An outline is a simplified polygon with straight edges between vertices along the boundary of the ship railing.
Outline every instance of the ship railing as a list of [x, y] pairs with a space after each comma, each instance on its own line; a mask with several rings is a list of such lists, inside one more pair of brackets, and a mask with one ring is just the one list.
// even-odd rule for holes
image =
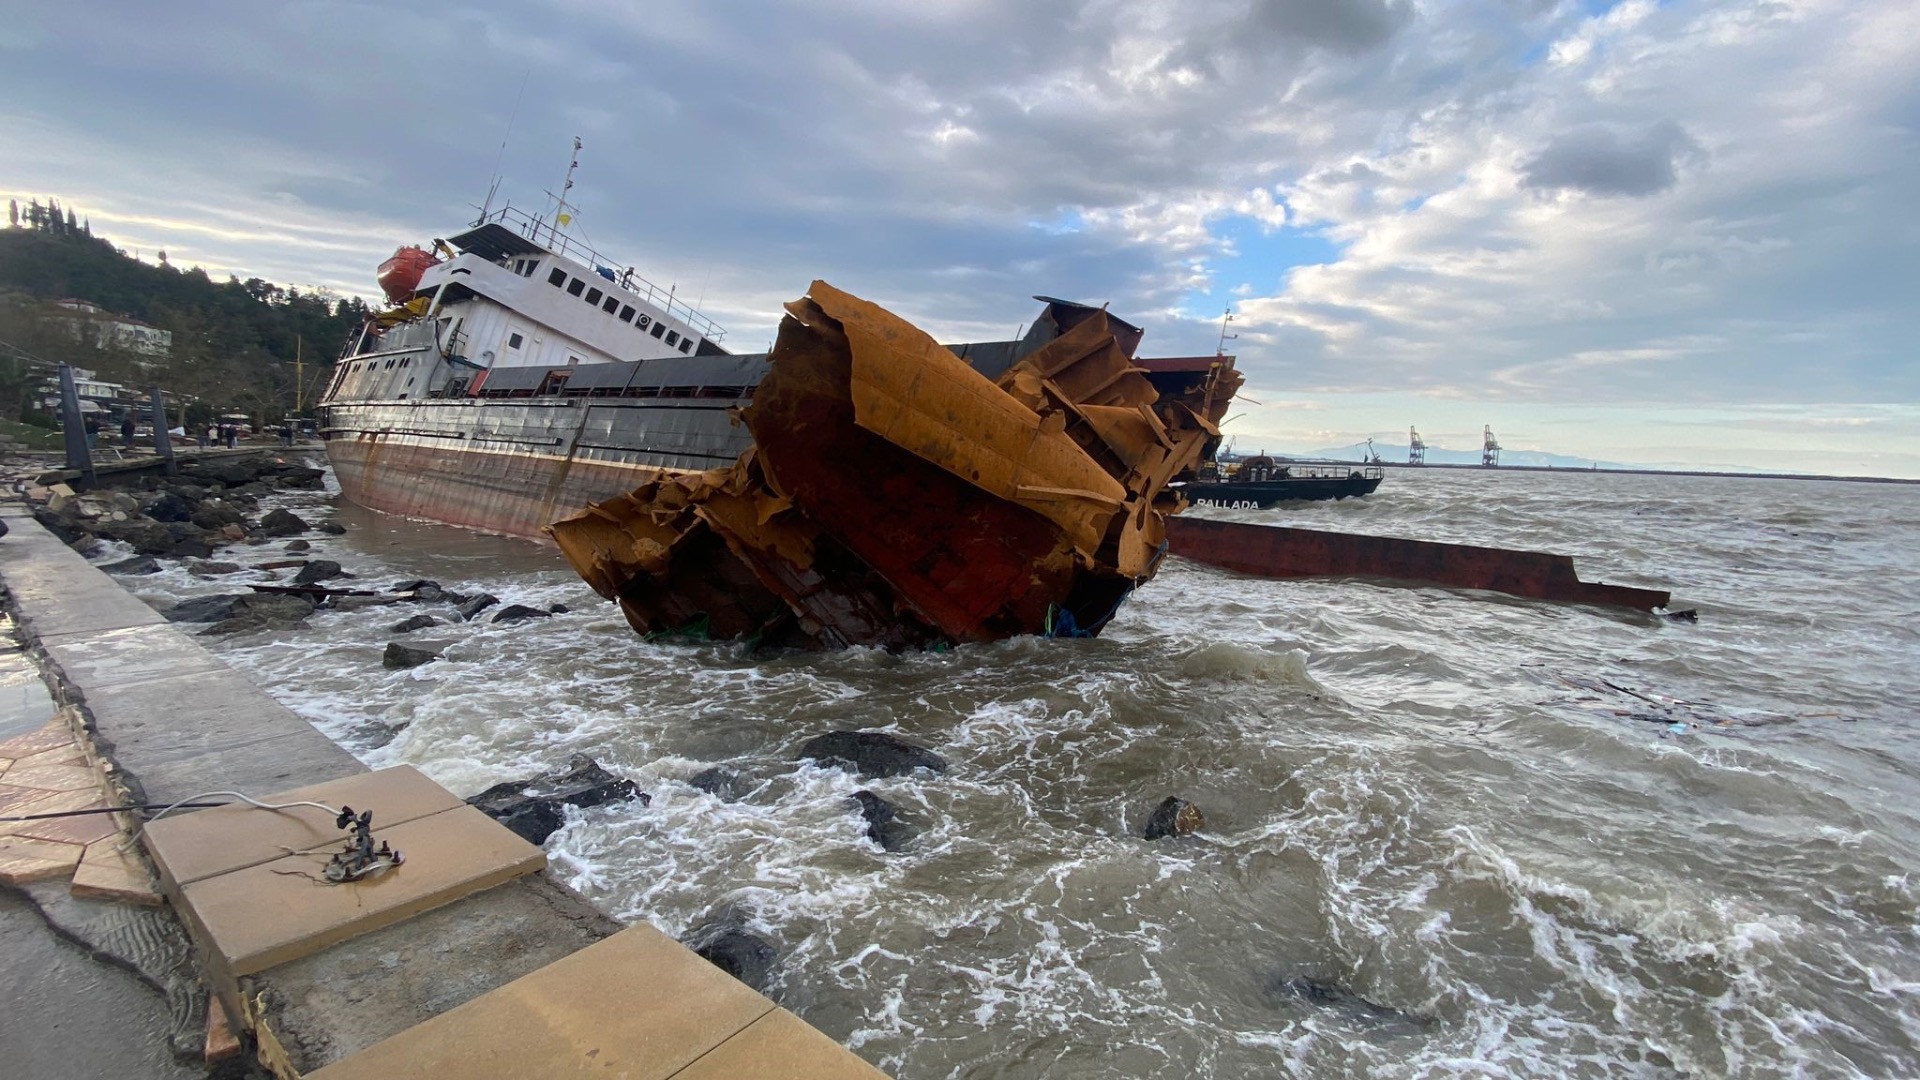
[[553, 223], [508, 205], [475, 221], [475, 226], [492, 223], [511, 229], [531, 241], [586, 265], [599, 276], [602, 269], [611, 270], [615, 276], [609, 280], [625, 291], [650, 303], [690, 326], [706, 339], [717, 342], [725, 336], [726, 331], [716, 323], [677, 298], [673, 288], [663, 289], [633, 271], [631, 267], [620, 269], [590, 246], [564, 233]]

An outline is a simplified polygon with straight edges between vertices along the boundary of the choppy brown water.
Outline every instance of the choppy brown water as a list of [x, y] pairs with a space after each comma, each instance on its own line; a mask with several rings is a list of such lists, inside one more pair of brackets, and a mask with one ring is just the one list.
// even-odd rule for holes
[[[782, 948], [776, 998], [899, 1077], [1784, 1075], [1889, 1077], [1920, 1074], [1920, 828], [1919, 692], [1920, 489], [1832, 482], [1399, 471], [1374, 498], [1232, 517], [1568, 552], [1587, 578], [1671, 588], [1699, 625], [1462, 593], [1343, 583], [1261, 583], [1190, 565], [1171, 565], [1098, 641], [1018, 641], [941, 655], [746, 655], [733, 645], [647, 645], [541, 547], [339, 508], [350, 534], [315, 546], [379, 586], [412, 575], [575, 611], [543, 622], [446, 628], [412, 636], [448, 646], [446, 662], [389, 674], [378, 657], [403, 609], [319, 614], [304, 631], [216, 643], [228, 658], [374, 765], [411, 761], [462, 794], [587, 752], [642, 782], [654, 804], [583, 811], [548, 843], [556, 873], [615, 915], [677, 932], [728, 904]], [[862, 782], [790, 760], [804, 738], [837, 727], [886, 728], [933, 746], [953, 763], [952, 775]], [[864, 785], [894, 801], [924, 832], [904, 855], [880, 853], [843, 797]], [[1196, 838], [1151, 844], [1134, 838], [1153, 803], [1176, 792], [1204, 807], [1210, 827]], [[752, 794], [728, 804], [683, 783], [714, 763], [746, 772]], [[172, 572], [128, 584], [157, 600], [233, 587]], [[1293, 976], [1341, 987], [1370, 1002], [1309, 1000], [1284, 989]]]

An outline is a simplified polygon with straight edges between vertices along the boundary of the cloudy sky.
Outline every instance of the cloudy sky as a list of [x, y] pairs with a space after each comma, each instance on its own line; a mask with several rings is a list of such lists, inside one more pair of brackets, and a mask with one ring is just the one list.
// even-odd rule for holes
[[1374, 438], [1401, 447], [1411, 423], [1433, 444], [1472, 448], [1490, 423], [1506, 446], [1624, 462], [1719, 464], [1920, 477], [1920, 5], [1911, 0], [1622, 0], [810, 0], [652, 0], [648, 4], [475, 0], [459, 4], [73, 2], [16, 6], [0, 23], [0, 192], [61, 197], [128, 250], [248, 276], [371, 295], [373, 267], [397, 244], [448, 234], [472, 216], [497, 168], [502, 196], [537, 210], [560, 182], [574, 135], [586, 143], [574, 201], [589, 241], [704, 307], [741, 351], [765, 348], [784, 302], [817, 276], [887, 305], [946, 340], [1008, 337], [1035, 313], [1034, 292], [1101, 302], [1147, 328], [1150, 354], [1213, 353], [1229, 305], [1249, 398], [1230, 427], [1242, 447], [1304, 451]]

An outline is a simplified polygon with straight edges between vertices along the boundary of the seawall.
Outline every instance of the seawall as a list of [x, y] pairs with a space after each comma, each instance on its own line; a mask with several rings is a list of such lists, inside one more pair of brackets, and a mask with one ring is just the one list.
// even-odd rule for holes
[[[193, 940], [203, 978], [267, 1067], [286, 1080], [324, 1070], [324, 1077], [431, 1075], [477, 1077], [601, 1075], [624, 1054], [640, 1077], [749, 1075], [762, 1060], [789, 1076], [879, 1076], [871, 1066], [649, 926], [620, 927], [568, 889], [522, 867], [500, 885], [488, 878], [464, 896], [412, 902], [386, 925], [314, 936], [307, 951], [237, 958], [227, 950], [207, 893], [182, 870], [182, 848], [160, 851], [163, 889]], [[213, 790], [267, 797], [292, 790], [390, 792], [393, 782], [455, 804], [431, 811], [450, 822], [480, 815], [409, 769], [373, 773], [302, 718], [270, 697], [41, 527], [21, 504], [0, 504], [10, 534], [0, 540], [0, 570], [20, 632], [49, 675], [57, 701], [77, 707], [99, 752], [138, 801], [168, 803]], [[226, 905], [271, 931], [299, 918], [301, 891], [273, 894], [285, 882], [253, 867], [223, 877]], [[437, 851], [425, 843], [417, 856], [344, 906], [372, 907], [436, 873]], [[170, 824], [242, 828], [241, 843], [265, 844], [263, 810], [225, 808], [172, 815]], [[497, 838], [477, 833], [454, 848], [486, 847]], [[315, 898], [345, 895], [301, 881]], [[143, 839], [149, 856], [156, 854], [154, 828]]]

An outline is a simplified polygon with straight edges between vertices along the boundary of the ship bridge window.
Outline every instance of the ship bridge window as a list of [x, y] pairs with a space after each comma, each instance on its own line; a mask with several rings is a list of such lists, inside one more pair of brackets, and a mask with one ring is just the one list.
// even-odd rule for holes
[[514, 333], [509, 336], [508, 343], [509, 348], [517, 349], [521, 347], [523, 343], [523, 336], [518, 333]]
[[656, 338], [662, 337], [666, 330], [666, 325], [661, 323], [654, 323], [652, 330], [652, 335]]
[[536, 259], [528, 259], [524, 261], [524, 267], [521, 272], [521, 276], [531, 278], [536, 271], [540, 261]]
[[676, 331], [669, 331], [666, 336], [666, 343], [669, 347], [678, 345], [679, 335]]
[[602, 305], [603, 310], [609, 314], [614, 314], [619, 305], [618, 299], [609, 295], [604, 301]]
[[576, 278], [571, 280], [567, 287], [568, 294], [577, 297], [585, 290], [586, 286], [584, 282]]
[[550, 284], [556, 287], [561, 287], [566, 283], [567, 275], [563, 269], [556, 268], [551, 271], [548, 279]]
[[598, 288], [593, 288], [587, 292], [585, 299], [587, 303], [597, 305], [600, 301], [603, 295], [602, 291]]
[[623, 305], [618, 317], [621, 321], [629, 323], [631, 322], [635, 313], [634, 309], [629, 305]]
[[681, 353], [690, 353], [694, 344], [694, 339], [689, 337], [682, 340], [680, 347]]

